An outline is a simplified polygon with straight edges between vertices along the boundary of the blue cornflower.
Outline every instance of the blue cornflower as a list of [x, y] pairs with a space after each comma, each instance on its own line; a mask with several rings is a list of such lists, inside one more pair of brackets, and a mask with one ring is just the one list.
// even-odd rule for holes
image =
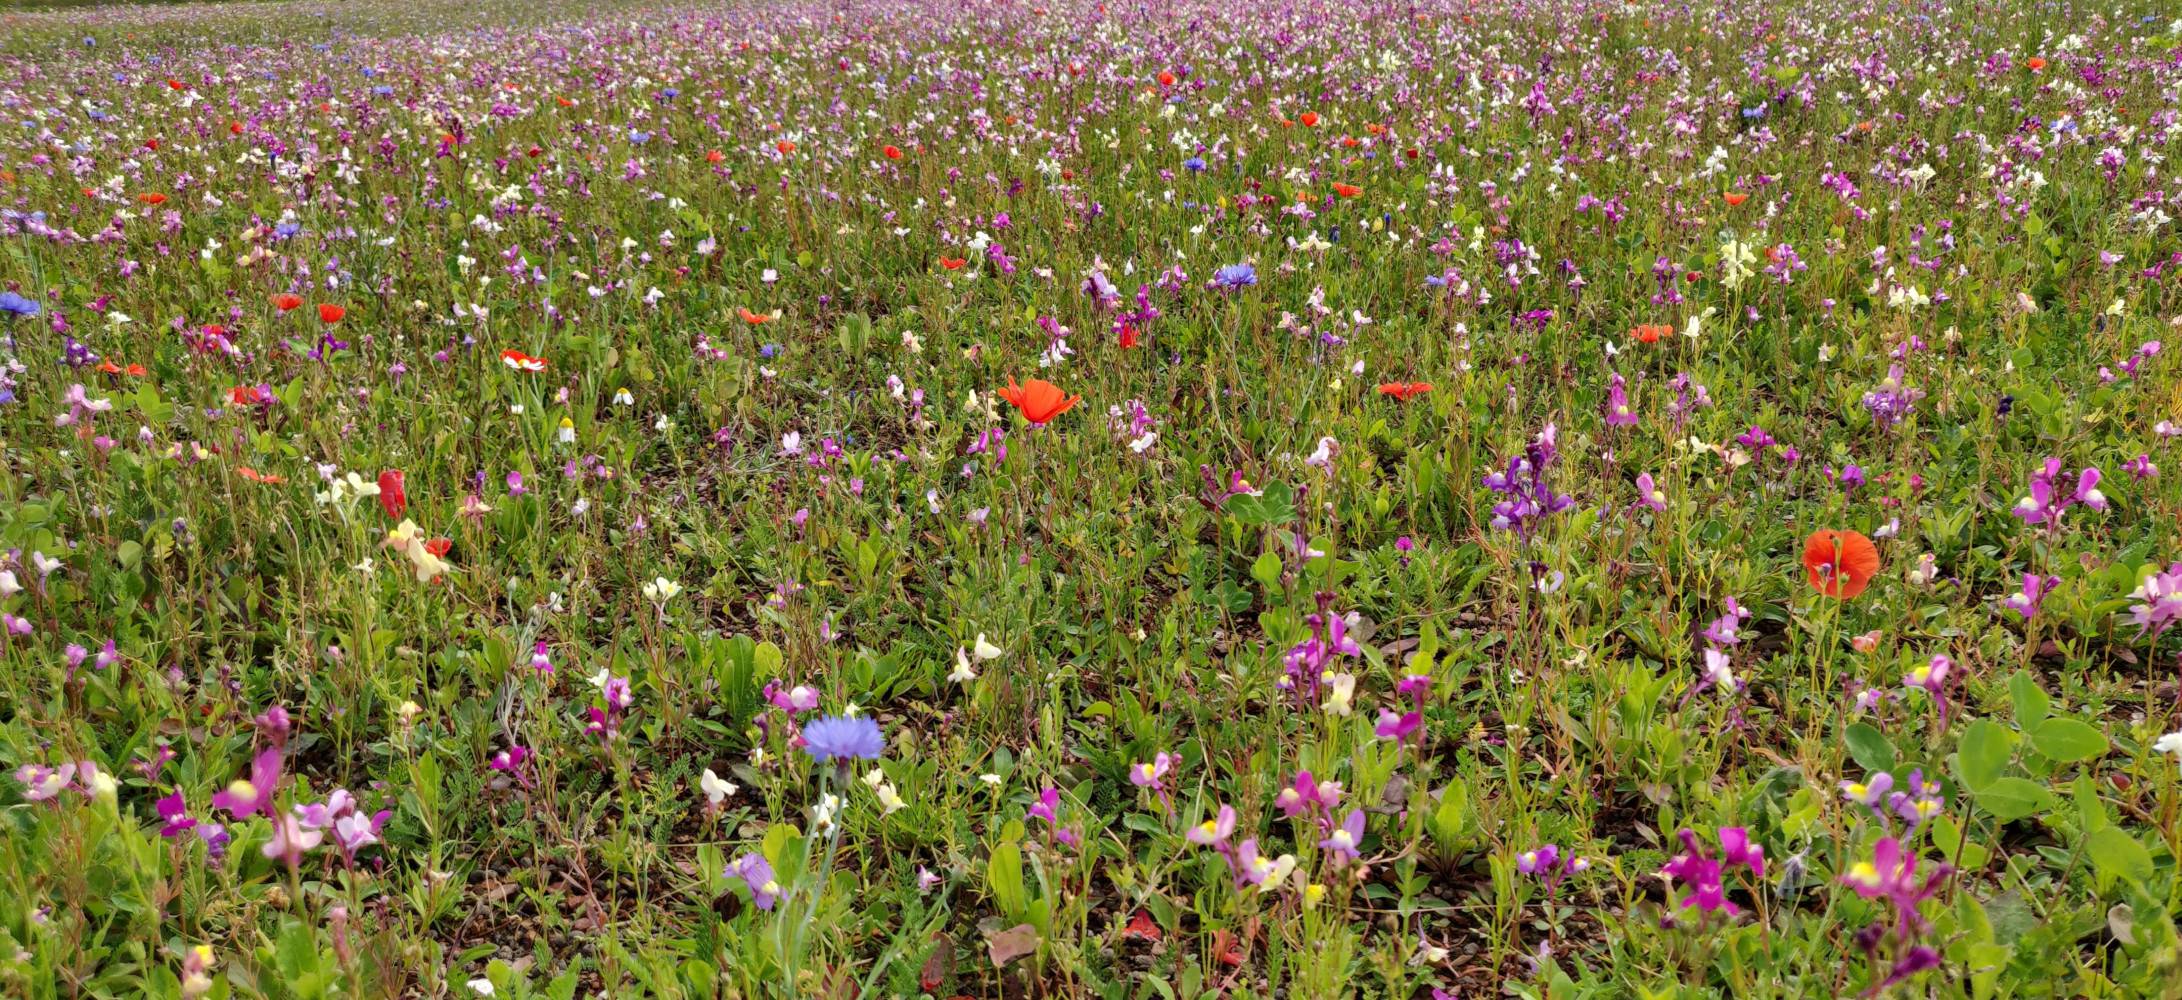
[[1193, 156], [1183, 161], [1182, 166], [1186, 169], [1193, 172], [1203, 172], [1206, 168], [1206, 161], [1200, 157]]
[[806, 751], [815, 761], [824, 762], [838, 758], [876, 759], [883, 753], [885, 740], [878, 723], [865, 716], [843, 717], [827, 716], [804, 727], [802, 731]]
[[642, 144], [648, 141], [652, 137], [652, 133], [636, 129], [631, 129], [628, 133], [629, 141], [634, 144]]
[[1236, 289], [1254, 285], [1258, 282], [1254, 266], [1248, 263], [1240, 263], [1223, 267], [1216, 271], [1211, 283], [1212, 287], [1226, 289]]
[[41, 308], [37, 302], [12, 291], [0, 291], [0, 312], [23, 317], [36, 316]]

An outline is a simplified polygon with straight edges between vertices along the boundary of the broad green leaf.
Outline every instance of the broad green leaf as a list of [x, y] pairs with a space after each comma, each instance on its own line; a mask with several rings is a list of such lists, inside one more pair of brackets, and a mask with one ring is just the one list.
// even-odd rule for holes
[[1867, 723], [1857, 722], [1846, 727], [1843, 735], [1851, 757], [1869, 773], [1892, 772], [1897, 761], [1895, 748], [1877, 728]]
[[2084, 849], [2097, 874], [2102, 892], [2110, 887], [2118, 877], [2139, 881], [2148, 879], [2154, 874], [2154, 863], [2149, 852], [2137, 839], [2121, 828], [2111, 826], [2099, 830], [2084, 839]]
[[2003, 777], [1992, 780], [1988, 785], [1973, 789], [1976, 803], [2001, 821], [2010, 822], [2027, 817], [2052, 806], [2054, 798], [2047, 789], [2023, 778]]
[[1957, 752], [1958, 775], [1966, 787], [1974, 791], [1985, 787], [2000, 777], [2011, 759], [2014, 734], [1998, 724], [1981, 719], [1970, 724], [1960, 742]]
[[2030, 733], [2031, 744], [2038, 752], [2057, 761], [2076, 762], [2092, 760], [2105, 755], [2109, 749], [2108, 739], [2097, 729], [2086, 723], [2070, 718], [2055, 718], [2046, 721]]

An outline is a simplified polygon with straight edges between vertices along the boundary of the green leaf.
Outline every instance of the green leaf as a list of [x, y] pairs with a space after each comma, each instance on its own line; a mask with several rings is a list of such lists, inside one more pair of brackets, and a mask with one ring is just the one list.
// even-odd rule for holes
[[1981, 719], [1970, 724], [1961, 740], [1957, 752], [1958, 775], [1966, 787], [1974, 791], [1984, 788], [1999, 778], [2011, 759], [2014, 734], [1998, 724]]
[[2009, 688], [2017, 726], [2027, 731], [2035, 729], [2049, 717], [2051, 701], [2027, 671], [2019, 670], [2009, 679]]
[[2038, 726], [2030, 735], [2032, 745], [2040, 753], [2057, 761], [2074, 762], [2093, 760], [2105, 755], [2110, 748], [2107, 738], [2095, 727], [2072, 718], [2053, 718]]
[[1281, 560], [1276, 553], [1269, 550], [1261, 554], [1254, 563], [1251, 571], [1254, 579], [1269, 590], [1275, 588], [1279, 582], [1282, 566]]
[[2153, 859], [2141, 842], [2121, 828], [2111, 826], [2099, 830], [2086, 837], [2083, 846], [2097, 874], [2102, 892], [2109, 887], [2120, 877], [2136, 881], [2148, 880], [2154, 873]]
[[2024, 818], [2052, 806], [2054, 798], [2047, 789], [2023, 778], [2003, 777], [1995, 779], [1985, 786], [1973, 789], [1976, 803], [2002, 822], [2010, 822]]
[[1884, 735], [1875, 727], [1865, 722], [1856, 722], [1845, 728], [1844, 737], [1851, 757], [1869, 772], [1890, 772], [1895, 767], [1897, 760], [1895, 749]]

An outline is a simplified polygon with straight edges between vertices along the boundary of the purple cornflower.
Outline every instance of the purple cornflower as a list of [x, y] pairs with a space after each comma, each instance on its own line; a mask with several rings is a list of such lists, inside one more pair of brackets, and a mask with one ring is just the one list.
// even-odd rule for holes
[[866, 716], [843, 717], [826, 716], [803, 728], [802, 733], [806, 752], [817, 762], [835, 761], [845, 768], [849, 759], [877, 759], [884, 750], [885, 739], [877, 723]]

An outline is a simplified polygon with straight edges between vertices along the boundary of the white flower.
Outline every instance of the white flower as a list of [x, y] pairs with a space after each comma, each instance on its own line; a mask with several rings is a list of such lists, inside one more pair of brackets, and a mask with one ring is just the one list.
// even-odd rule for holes
[[2178, 764], [2182, 764], [2182, 730], [2163, 735], [2153, 743], [2153, 751], [2171, 755], [2177, 758]]
[[979, 661], [990, 661], [998, 658], [1003, 654], [1003, 650], [988, 641], [985, 634], [980, 632], [977, 636], [972, 650]]
[[662, 604], [678, 595], [682, 589], [679, 584], [662, 576], [658, 577], [642, 586], [641, 591], [645, 598], [656, 604]]
[[32, 551], [32, 564], [41, 577], [48, 576], [61, 567], [61, 561], [46, 555], [41, 551]]
[[625, 387], [617, 390], [612, 400], [614, 405], [625, 408], [634, 404], [634, 395]]
[[906, 803], [899, 795], [895, 787], [890, 783], [882, 781], [873, 787], [874, 793], [882, 808], [882, 816], [889, 815], [905, 807]]
[[791, 431], [784, 434], [781, 439], [781, 446], [782, 454], [786, 456], [792, 456], [802, 453], [802, 441], [800, 433], [795, 431]]
[[1004, 779], [999, 775], [995, 773], [984, 773], [979, 776], [978, 780], [986, 784], [997, 787], [1003, 783]]
[[722, 803], [724, 799], [735, 794], [738, 790], [737, 785], [721, 779], [712, 769], [708, 768], [703, 771], [699, 781], [700, 790], [710, 804], [716, 806]]
[[479, 977], [468, 981], [466, 985], [478, 995], [489, 997], [495, 995], [495, 988], [489, 979]]
[[840, 808], [840, 799], [831, 793], [824, 793], [813, 812], [814, 827], [823, 832], [830, 832], [834, 825], [834, 817]]
[[658, 416], [653, 425], [653, 429], [657, 432], [662, 434], [670, 432], [673, 428], [675, 424], [663, 413]]
[[954, 669], [947, 677], [948, 682], [956, 684], [967, 684], [976, 680], [978, 675], [973, 671], [968, 657], [962, 648], [958, 647], [956, 652]]
[[1328, 713], [1345, 717], [1352, 713], [1354, 691], [1356, 679], [1353, 674], [1341, 673], [1328, 675], [1324, 679], [1327, 683], [1328, 695], [1322, 706]]
[[0, 570], [0, 600], [19, 594], [23, 589], [17, 576], [12, 570]]
[[367, 557], [360, 562], [355, 564], [353, 568], [363, 575], [372, 575], [375, 571], [375, 562], [371, 557]]

